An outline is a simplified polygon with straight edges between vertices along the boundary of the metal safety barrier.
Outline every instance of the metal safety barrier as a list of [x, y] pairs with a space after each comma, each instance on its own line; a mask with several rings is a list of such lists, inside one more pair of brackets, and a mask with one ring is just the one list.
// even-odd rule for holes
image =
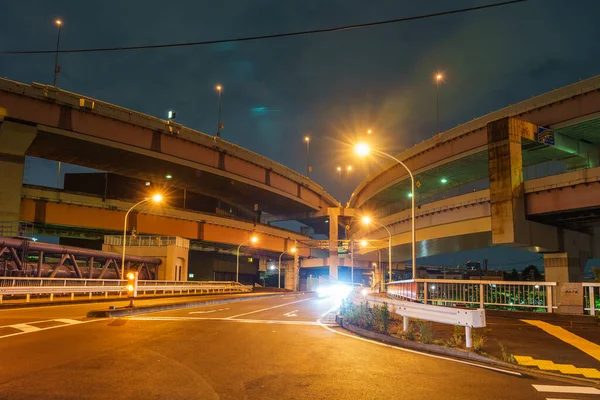
[[[121, 296], [126, 290], [126, 280], [110, 279], [106, 280], [94, 279], [46, 278], [0, 277], [0, 304], [9, 297], [11, 299], [17, 299], [25, 297], [25, 301], [29, 302], [32, 296], [49, 296], [49, 301], [54, 301], [54, 295], [70, 295], [72, 301], [76, 294], [88, 294], [89, 298], [94, 294], [100, 294], [107, 298], [109, 294]], [[235, 293], [251, 291], [251, 287], [246, 286], [236, 282], [228, 281], [171, 281], [139, 280], [138, 285], [138, 293], [142, 295], [189, 294], [222, 293]]]
[[382, 306], [385, 302], [390, 307], [390, 311], [395, 313], [403, 317], [403, 331], [409, 330], [409, 322], [410, 318], [465, 327], [465, 343], [467, 348], [472, 348], [472, 328], [480, 328], [486, 326], [485, 310], [480, 308], [471, 310], [443, 307], [423, 304], [400, 300], [393, 298], [383, 298], [368, 294], [360, 296], [353, 295], [351, 299], [354, 304], [359, 304], [364, 301]]
[[596, 315], [596, 313], [600, 313], [600, 282], [594, 282], [590, 283], [583, 283], [584, 293], [584, 310], [588, 312], [591, 315]]
[[554, 303], [556, 282], [525, 282], [482, 280], [415, 279], [387, 283], [387, 292], [390, 297], [428, 304], [447, 306], [463, 305], [467, 307], [472, 306], [483, 308], [501, 308], [534, 310], [539, 309], [552, 313]]

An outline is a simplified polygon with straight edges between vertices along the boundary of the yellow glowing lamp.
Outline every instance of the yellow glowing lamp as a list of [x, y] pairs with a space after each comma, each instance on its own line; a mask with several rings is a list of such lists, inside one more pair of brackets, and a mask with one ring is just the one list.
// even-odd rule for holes
[[253, 243], [254, 244], [258, 242], [258, 237], [256, 236], [252, 236], [250, 240], [252, 244]]
[[138, 272], [136, 271], [129, 271], [126, 276], [127, 280], [126, 288], [127, 290], [127, 294], [129, 298], [134, 298], [137, 296], [138, 280]]

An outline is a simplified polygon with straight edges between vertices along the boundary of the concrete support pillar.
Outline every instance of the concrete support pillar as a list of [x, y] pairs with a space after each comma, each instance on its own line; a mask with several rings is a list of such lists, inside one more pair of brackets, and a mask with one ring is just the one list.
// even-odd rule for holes
[[287, 264], [285, 269], [284, 284], [286, 290], [298, 291], [299, 275], [299, 257], [296, 251], [294, 257], [293, 262]]
[[330, 280], [334, 281], [338, 281], [338, 268], [339, 264], [338, 253], [338, 229], [340, 209], [338, 208], [328, 208], [329, 224], [329, 274]]
[[525, 208], [523, 184], [522, 153], [521, 138], [534, 140], [537, 129], [536, 125], [514, 118], [505, 118], [491, 123], [487, 125], [490, 189], [492, 240], [493, 244], [513, 244], [529, 246], [529, 227], [525, 217]]
[[[25, 156], [27, 150], [36, 136], [37, 129], [35, 126], [25, 125], [9, 121], [1, 121], [0, 127], [0, 221], [6, 225], [14, 226], [15, 232], [9, 232], [13, 235], [16, 235], [20, 213], [21, 191], [23, 179]], [[7, 231], [2, 234], [7, 236]]]
[[[544, 265], [546, 281], [558, 283], [555, 289], [555, 300], [557, 307], [556, 312], [562, 314], [582, 314], [584, 306], [583, 301], [583, 287], [581, 281], [577, 282], [570, 281], [571, 270], [577, 270], [579, 264], [583, 261], [576, 257], [571, 257], [566, 253], [552, 253], [548, 254], [544, 254]], [[577, 268], [571, 268], [571, 263], [577, 263]]]

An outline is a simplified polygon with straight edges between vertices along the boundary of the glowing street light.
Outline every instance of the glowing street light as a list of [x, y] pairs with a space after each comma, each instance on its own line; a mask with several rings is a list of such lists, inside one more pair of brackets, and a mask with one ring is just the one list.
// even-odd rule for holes
[[236, 282], [240, 283], [239, 282], [239, 264], [240, 248], [244, 245], [249, 243], [254, 244], [258, 243], [258, 238], [256, 235], [252, 235], [250, 239], [243, 242], [239, 245], [237, 249], [236, 270]]
[[56, 47], [55, 58], [54, 75], [53, 86], [55, 86], [56, 88], [57, 75], [60, 71], [60, 67], [58, 64], [59, 47], [60, 41], [60, 36], [61, 28], [63, 24], [62, 20], [56, 18], [55, 23], [58, 27], [57, 38]]
[[221, 96], [223, 87], [219, 84], [214, 88], [217, 90], [218, 96], [218, 124], [217, 137], [220, 138], [221, 134], [220, 132], [223, 127], [223, 125], [221, 122]]
[[373, 221], [370, 216], [363, 216], [361, 220], [364, 225], [368, 225], [373, 224], [383, 227], [387, 231], [388, 235], [388, 264], [389, 282], [393, 281], [392, 280], [392, 236], [390, 230], [384, 225], [378, 222]]
[[[286, 251], [284, 251], [279, 255], [278, 270], [278, 288], [280, 288], [281, 278], [281, 259], [284, 253], [285, 255]], [[295, 254], [297, 250], [296, 247], [292, 247], [290, 250], [291, 255], [292, 254]]]
[[[355, 146], [355, 152], [359, 155], [364, 157], [370, 153], [371, 151], [375, 153], [389, 158], [395, 161], [403, 167], [405, 168], [409, 175], [411, 180], [411, 190], [410, 194], [411, 200], [411, 220], [412, 264], [412, 269], [413, 279], [416, 279], [416, 241], [415, 218], [415, 203], [414, 188], [415, 186], [414, 177], [411, 171], [402, 161], [395, 157], [379, 150], [371, 149], [367, 143], [362, 142]], [[391, 233], [390, 235], [390, 273], [391, 271]], [[391, 280], [391, 273], [390, 278]]]
[[442, 81], [444, 77], [441, 73], [437, 73], [435, 77], [436, 83], [436, 107], [437, 127], [437, 132], [439, 135], [440, 131], [440, 127], [439, 106], [439, 85], [440, 81]]
[[305, 135], [304, 140], [306, 143], [306, 176], [309, 177], [310, 175], [309, 153], [310, 145], [310, 136], [306, 136]]
[[126, 241], [126, 236], [128, 216], [131, 211], [139, 205], [143, 204], [143, 203], [151, 201], [157, 204], [163, 201], [163, 197], [161, 194], [157, 193], [152, 196], [140, 201], [132, 206], [127, 212], [125, 216], [124, 223], [123, 235], [122, 246], [122, 254], [121, 275], [121, 279], [124, 279], [125, 274], [124, 271], [125, 263]]

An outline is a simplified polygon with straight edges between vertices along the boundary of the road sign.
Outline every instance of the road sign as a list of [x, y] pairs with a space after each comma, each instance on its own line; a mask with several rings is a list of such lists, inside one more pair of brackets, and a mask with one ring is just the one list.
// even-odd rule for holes
[[537, 138], [537, 142], [541, 143], [554, 146], [555, 144], [555, 132], [549, 129], [541, 127], [538, 127]]
[[417, 181], [415, 184], [416, 187], [419, 188], [421, 187], [421, 185], [420, 181]]

